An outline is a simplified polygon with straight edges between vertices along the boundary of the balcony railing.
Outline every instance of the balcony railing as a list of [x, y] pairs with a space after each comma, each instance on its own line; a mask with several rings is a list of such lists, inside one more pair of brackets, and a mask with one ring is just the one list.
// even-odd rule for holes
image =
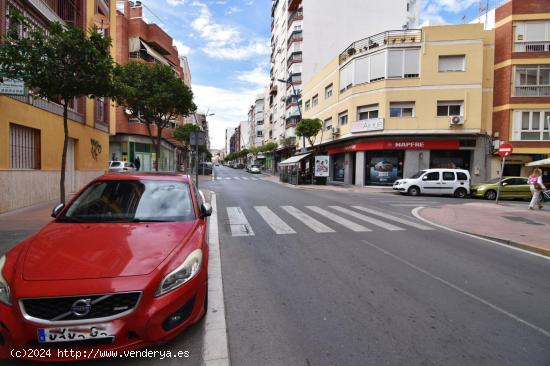
[[287, 64], [287, 68], [291, 66], [292, 64], [302, 62], [302, 52], [294, 52], [288, 57]]
[[294, 31], [288, 39], [287, 44], [287, 48], [294, 42], [299, 42], [303, 41], [303, 35], [302, 30], [297, 30], [299, 31]]
[[381, 48], [396, 47], [400, 48], [409, 47], [417, 47], [422, 41], [422, 35], [421, 30], [416, 30], [396, 30], [383, 32], [360, 40], [353, 43], [340, 54], [340, 64], [344, 63], [349, 59], [356, 55], [374, 52]]
[[79, 8], [76, 0], [40, 0], [40, 2], [44, 3], [55, 13], [63, 20], [74, 24], [77, 22], [79, 13]]
[[288, 28], [290, 28], [293, 22], [298, 20], [302, 20], [303, 18], [303, 11], [304, 10], [300, 9], [291, 14], [288, 20]]
[[516, 42], [515, 43], [515, 47], [514, 51], [517, 52], [550, 52], [550, 41], [518, 41]]
[[550, 97], [550, 85], [540, 85], [536, 86], [515, 86], [515, 97]]

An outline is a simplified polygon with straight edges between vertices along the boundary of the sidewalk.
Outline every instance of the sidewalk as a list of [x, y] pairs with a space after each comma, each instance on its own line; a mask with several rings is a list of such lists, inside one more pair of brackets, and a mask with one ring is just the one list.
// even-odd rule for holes
[[299, 189], [321, 190], [326, 191], [346, 192], [371, 193], [394, 193], [394, 192], [391, 186], [384, 187], [382, 186], [359, 186], [340, 184], [331, 184], [329, 183], [325, 185], [294, 185], [280, 182], [279, 176], [275, 175], [264, 175], [261, 179], [273, 182], [274, 183], [280, 184], [290, 188]]
[[431, 222], [459, 231], [489, 238], [507, 244], [548, 256], [550, 256], [550, 208], [548, 204], [543, 210], [527, 210], [528, 203], [522, 206], [514, 205], [505, 202], [498, 205], [492, 202], [470, 202], [463, 204], [424, 208], [419, 212], [420, 216]]

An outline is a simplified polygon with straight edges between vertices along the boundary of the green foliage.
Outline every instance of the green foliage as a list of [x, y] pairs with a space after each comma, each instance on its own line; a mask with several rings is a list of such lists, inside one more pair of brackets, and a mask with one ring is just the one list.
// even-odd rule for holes
[[278, 144], [274, 142], [270, 142], [262, 146], [262, 152], [272, 152], [276, 150], [278, 146]]
[[25, 37], [20, 36], [18, 26], [8, 30], [0, 48], [0, 69], [3, 75], [8, 78], [23, 80], [33, 96], [45, 98], [63, 106], [64, 141], [61, 159], [60, 190], [60, 201], [65, 203], [65, 178], [66, 158], [68, 142], [68, 110], [70, 102], [79, 97], [105, 97], [112, 96], [113, 92], [112, 76], [114, 68], [113, 61], [109, 51], [111, 42], [109, 38], [91, 30], [87, 32], [70, 24], [63, 25], [56, 22], [52, 23], [47, 31], [33, 25], [24, 17], [20, 14], [13, 14], [10, 19], [10, 24], [20, 24], [25, 31]]
[[202, 130], [199, 126], [192, 124], [183, 124], [185, 125], [177, 126], [173, 132], [173, 136], [178, 140], [183, 142], [184, 144], [189, 145], [191, 132], [197, 132]]
[[294, 137], [287, 137], [285, 138], [281, 138], [280, 141], [281, 145], [285, 147], [285, 148], [289, 148], [295, 146], [296, 144], [296, 138]]
[[313, 148], [315, 140], [318, 134], [322, 129], [323, 125], [322, 121], [319, 119], [303, 119], [299, 121], [296, 127], [296, 135], [300, 137], [305, 137]]

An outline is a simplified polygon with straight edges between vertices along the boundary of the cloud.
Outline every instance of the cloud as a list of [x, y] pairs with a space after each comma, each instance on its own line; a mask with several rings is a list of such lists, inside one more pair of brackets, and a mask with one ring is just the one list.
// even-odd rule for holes
[[192, 5], [200, 8], [199, 15], [191, 24], [192, 29], [207, 43], [202, 49], [209, 57], [213, 58], [231, 60], [245, 60], [258, 55], [265, 55], [269, 54], [269, 47], [268, 40], [259, 38], [248, 40], [244, 40], [238, 28], [234, 26], [219, 23], [214, 20], [210, 11], [207, 5], [198, 1], [194, 1]]
[[167, 3], [172, 6], [174, 6], [183, 5], [185, 2], [185, 0], [167, 0]]
[[441, 24], [448, 23], [443, 17], [443, 13], [459, 14], [466, 11], [474, 5], [479, 4], [479, 0], [427, 0], [422, 3], [421, 18], [421, 23]]
[[229, 15], [237, 13], [242, 11], [242, 9], [236, 6], [230, 6], [226, 12], [227, 15]]
[[249, 108], [254, 102], [257, 95], [263, 93], [263, 89], [251, 88], [226, 89], [205, 85], [193, 85], [193, 90], [195, 102], [199, 109], [204, 110], [208, 110], [216, 115], [208, 117], [210, 135], [212, 148], [223, 148], [225, 144], [225, 129], [231, 127], [236, 127], [240, 121], [246, 120]]
[[269, 75], [264, 65], [260, 64], [253, 69], [248, 71], [242, 71], [237, 73], [236, 79], [242, 82], [253, 85], [259, 88], [263, 88], [265, 86], [269, 83]]
[[186, 56], [192, 53], [192, 49], [179, 40], [174, 40], [173, 43], [176, 47], [180, 56]]

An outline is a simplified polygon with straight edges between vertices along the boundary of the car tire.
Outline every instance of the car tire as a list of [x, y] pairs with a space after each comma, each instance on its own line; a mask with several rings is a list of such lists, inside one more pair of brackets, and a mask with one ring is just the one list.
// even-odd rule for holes
[[419, 187], [415, 186], [413, 186], [409, 188], [407, 192], [409, 196], [418, 196], [420, 195], [420, 191]]
[[494, 190], [489, 190], [484, 194], [485, 199], [490, 200], [496, 200], [497, 192]]
[[454, 195], [455, 198], [465, 198], [467, 197], [467, 193], [466, 189], [462, 188], [459, 188], [455, 190]]

